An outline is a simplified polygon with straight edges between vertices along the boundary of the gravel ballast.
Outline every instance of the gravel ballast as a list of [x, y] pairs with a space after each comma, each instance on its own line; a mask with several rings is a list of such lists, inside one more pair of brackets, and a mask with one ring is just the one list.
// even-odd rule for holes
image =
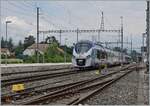
[[98, 93], [98, 94], [83, 102], [83, 104], [94, 105], [136, 105], [137, 103], [138, 84], [139, 76], [138, 72], [135, 71], [127, 75], [115, 83], [111, 85], [107, 88], [103, 90], [104, 91]]

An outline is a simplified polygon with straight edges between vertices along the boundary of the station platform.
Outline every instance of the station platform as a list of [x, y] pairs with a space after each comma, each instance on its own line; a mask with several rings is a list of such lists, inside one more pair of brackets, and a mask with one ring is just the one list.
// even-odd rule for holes
[[11, 72], [27, 71], [36, 71], [40, 70], [38, 71], [43, 70], [55, 69], [62, 68], [70, 68], [72, 65], [72, 63], [35, 63], [31, 64], [6, 64], [8, 65], [2, 64], [0, 65], [1, 69], [1, 73], [7, 73], [8, 71]]
[[26, 64], [18, 63], [20, 64], [6, 64], [8, 65], [4, 64], [1, 64], [0, 66], [3, 67], [25, 67], [28, 66], [26, 67], [31, 66], [47, 66], [60, 65], [71, 65], [73, 63], [34, 63], [30, 64], [32, 63]]

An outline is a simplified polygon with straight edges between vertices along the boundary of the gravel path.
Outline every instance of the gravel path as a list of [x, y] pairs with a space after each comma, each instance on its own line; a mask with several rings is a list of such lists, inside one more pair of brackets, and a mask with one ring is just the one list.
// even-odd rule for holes
[[[148, 73], [146, 74], [144, 74], [144, 85], [143, 83], [144, 87], [143, 85], [144, 90], [143, 94], [144, 92], [144, 102], [147, 106], [149, 103], [149, 90], [150, 92], [149, 87], [149, 76], [150, 74]], [[144, 69], [144, 71], [145, 71], [145, 70]]]
[[94, 96], [88, 100], [84, 101], [83, 104], [94, 105], [135, 105], [137, 102], [138, 85], [138, 80], [139, 74], [135, 71], [127, 75], [115, 83], [104, 90], [98, 94]]

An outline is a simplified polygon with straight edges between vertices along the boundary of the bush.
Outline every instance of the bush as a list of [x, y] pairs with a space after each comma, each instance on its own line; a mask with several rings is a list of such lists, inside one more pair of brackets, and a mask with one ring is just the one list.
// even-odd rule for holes
[[3, 54], [1, 54], [1, 59], [5, 59], [6, 56]]
[[[64, 53], [61, 52], [57, 49], [58, 45], [54, 43], [52, 44], [50, 44], [48, 49], [47, 50], [44, 54], [44, 62], [47, 63], [53, 63], [64, 62]], [[32, 55], [34, 56], [24, 56], [23, 60], [24, 60], [25, 63], [36, 63], [36, 55]], [[67, 59], [66, 57], [66, 62], [71, 62], [71, 54], [67, 52], [66, 55]], [[43, 55], [41, 54], [39, 54], [39, 62], [42, 63], [43, 63]]]

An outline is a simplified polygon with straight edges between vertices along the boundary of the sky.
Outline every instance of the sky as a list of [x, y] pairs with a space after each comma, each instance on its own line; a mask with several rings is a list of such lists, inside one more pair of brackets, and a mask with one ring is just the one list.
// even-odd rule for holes
[[[15, 44], [17, 44], [19, 40], [23, 41], [26, 36], [33, 35], [36, 39], [36, 7], [40, 7], [40, 31], [44, 31], [48, 30], [57, 29], [98, 29], [100, 26], [101, 18], [101, 14], [102, 10], [104, 14], [104, 28], [107, 29], [116, 29], [116, 30], [120, 29], [121, 24], [120, 17], [123, 16], [124, 39], [125, 42], [130, 41], [132, 35], [133, 43], [133, 48], [140, 48], [142, 41], [142, 33], [144, 33], [146, 29], [146, 1], [94, 1], [90, 0], [86, 1], [63, 1], [33, 0], [35, 1], [29, 0], [1, 0], [1, 25], [2, 31], [1, 35], [5, 37], [5, 20], [9, 20], [13, 22], [8, 24], [8, 36], [12, 38]], [[67, 39], [66, 42], [67, 45], [71, 45], [76, 42], [76, 33], [62, 33], [62, 44], [65, 44], [65, 39]], [[109, 33], [103, 32], [100, 37], [102, 42], [114, 41], [112, 42], [118, 41], [118, 33]], [[79, 33], [79, 40], [92, 40], [97, 41], [98, 35], [97, 33]], [[55, 34], [51, 33], [52, 34], [40, 34], [40, 42], [48, 36], [55, 36], [59, 41], [59, 34]], [[123, 46], [130, 49], [130, 45], [125, 45]]]

